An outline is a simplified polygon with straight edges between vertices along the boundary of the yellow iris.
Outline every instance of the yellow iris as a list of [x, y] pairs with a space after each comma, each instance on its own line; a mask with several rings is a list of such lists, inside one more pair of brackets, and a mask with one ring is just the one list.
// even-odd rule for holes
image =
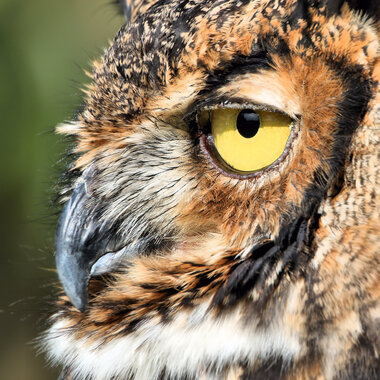
[[210, 114], [211, 129], [216, 149], [223, 160], [232, 168], [238, 171], [248, 172], [252, 172], [260, 170], [268, 166], [274, 162], [280, 157], [284, 150], [289, 137], [292, 124], [292, 119], [287, 116], [280, 113], [259, 110], [225, 109], [221, 109], [212, 110]]

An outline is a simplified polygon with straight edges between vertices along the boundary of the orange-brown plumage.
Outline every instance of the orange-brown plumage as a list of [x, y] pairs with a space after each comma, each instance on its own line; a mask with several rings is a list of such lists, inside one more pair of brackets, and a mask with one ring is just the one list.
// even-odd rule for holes
[[[376, 25], [376, 7], [356, 2], [290, 0], [256, 1], [178, 1], [124, 3], [132, 16], [129, 26], [123, 27], [101, 61], [95, 62], [83, 112], [75, 123], [57, 128], [59, 133], [76, 135], [78, 157], [73, 165], [79, 173], [65, 193], [73, 191], [59, 224], [57, 238], [58, 271], [68, 296], [61, 295], [45, 342], [51, 358], [67, 367], [66, 374], [78, 379], [262, 379], [377, 379], [379, 367], [379, 203], [379, 32]], [[287, 115], [293, 120], [292, 131], [283, 154], [273, 164], [252, 173], [233, 171], [218, 155], [206, 131], [199, 127], [199, 112], [210, 107], [232, 107], [236, 104], [261, 106]], [[106, 263], [106, 274], [90, 276], [90, 271], [103, 258], [121, 253], [116, 267]], [[81, 289], [72, 291], [71, 271], [62, 273], [59, 265], [81, 271]], [[66, 233], [61, 232], [74, 221], [81, 225]]]

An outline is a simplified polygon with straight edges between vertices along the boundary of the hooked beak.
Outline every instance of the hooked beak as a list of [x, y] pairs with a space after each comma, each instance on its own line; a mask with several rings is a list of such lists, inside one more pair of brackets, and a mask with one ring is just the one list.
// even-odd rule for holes
[[89, 173], [84, 173], [83, 180], [74, 190], [70, 198], [65, 205], [59, 219], [56, 233], [55, 252], [56, 265], [59, 278], [66, 294], [74, 306], [82, 312], [86, 309], [88, 302], [88, 286], [91, 275], [97, 275], [113, 270], [126, 254], [130, 254], [122, 245], [116, 234], [106, 223], [102, 222], [96, 212], [93, 197], [89, 191], [86, 179]]

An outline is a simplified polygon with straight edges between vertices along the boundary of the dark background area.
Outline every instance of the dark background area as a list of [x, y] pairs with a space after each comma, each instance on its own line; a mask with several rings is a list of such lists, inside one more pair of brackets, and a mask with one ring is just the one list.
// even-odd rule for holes
[[56, 379], [59, 371], [49, 368], [43, 354], [37, 354], [35, 340], [47, 325], [46, 318], [51, 310], [57, 283], [53, 257], [54, 235], [57, 211], [49, 203], [54, 196], [56, 183], [63, 165], [61, 160], [68, 146], [63, 139], [51, 132], [58, 123], [72, 119], [81, 103], [81, 86], [89, 81], [82, 70], [90, 68], [90, 60], [100, 56], [123, 22], [116, 6], [109, 0], [0, 0], [0, 168], [0, 236], [1, 240], [0, 265], [0, 378], [10, 380], [35, 380]]

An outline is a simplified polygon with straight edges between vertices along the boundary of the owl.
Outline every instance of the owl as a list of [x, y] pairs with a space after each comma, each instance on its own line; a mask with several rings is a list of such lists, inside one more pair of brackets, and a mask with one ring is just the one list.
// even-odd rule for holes
[[64, 368], [60, 379], [91, 380], [227, 380], [380, 379], [380, 244], [379, 191], [380, 87], [379, 2], [346, 0], [128, 0], [122, 4], [127, 20], [102, 58], [94, 63], [83, 107], [75, 121], [57, 127], [58, 133], [75, 137], [74, 159], [66, 174], [67, 181], [61, 192], [63, 208], [57, 226], [55, 259], [62, 290], [42, 341], [50, 361]]

